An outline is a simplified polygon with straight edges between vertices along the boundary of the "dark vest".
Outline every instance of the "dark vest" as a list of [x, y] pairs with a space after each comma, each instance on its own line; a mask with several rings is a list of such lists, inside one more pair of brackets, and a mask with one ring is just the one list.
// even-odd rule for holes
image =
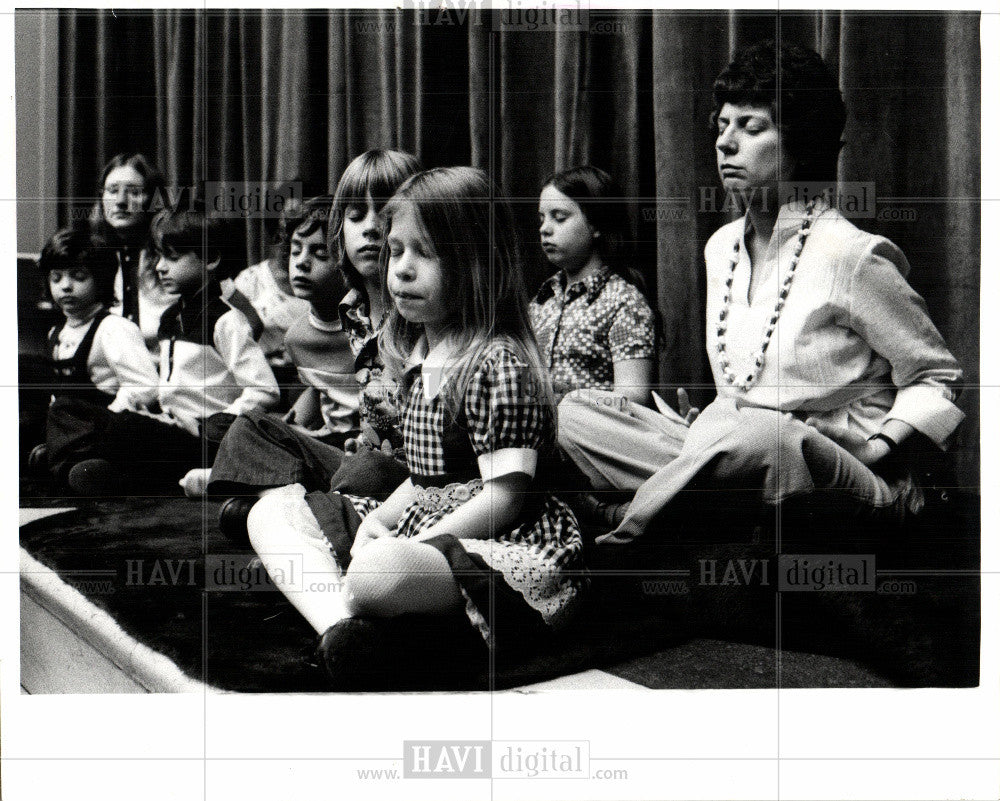
[[187, 299], [180, 299], [163, 312], [158, 331], [158, 341], [169, 340], [167, 378], [172, 373], [174, 343], [178, 340], [190, 342], [214, 349], [214, 331], [219, 318], [232, 309], [240, 311], [250, 323], [253, 339], [257, 342], [263, 330], [263, 323], [248, 299], [238, 291], [234, 291], [227, 300], [223, 300], [218, 283], [210, 282], [204, 289]]
[[[102, 322], [109, 314], [108, 309], [103, 309], [93, 318], [89, 329], [82, 339], [73, 355], [65, 359], [52, 359], [52, 367], [54, 383], [53, 393], [54, 397], [70, 397], [91, 402], [96, 405], [107, 406], [114, 394], [105, 392], [94, 385], [90, 377], [87, 363], [97, 330]], [[60, 327], [52, 328], [49, 337], [49, 353], [53, 354], [59, 343], [59, 335]]]

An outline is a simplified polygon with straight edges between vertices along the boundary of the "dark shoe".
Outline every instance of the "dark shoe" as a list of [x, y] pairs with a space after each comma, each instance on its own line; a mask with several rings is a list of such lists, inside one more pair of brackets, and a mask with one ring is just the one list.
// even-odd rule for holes
[[577, 493], [572, 499], [571, 508], [580, 518], [579, 522], [586, 526], [609, 530], [617, 528], [625, 518], [629, 507], [629, 502], [620, 503], [606, 502], [592, 493]]
[[31, 451], [28, 457], [27, 464], [30, 473], [36, 475], [43, 475], [47, 472], [48, 466], [48, 451], [46, 443], [42, 443], [34, 447]]
[[344, 692], [379, 691], [391, 689], [393, 676], [386, 674], [386, 670], [393, 671], [394, 667], [402, 673], [403, 668], [394, 658], [391, 627], [384, 625], [389, 621], [358, 618], [346, 618], [329, 628], [321, 637], [316, 649], [316, 660], [327, 679], [331, 689]]
[[119, 494], [122, 487], [122, 478], [119, 470], [109, 461], [102, 459], [88, 459], [74, 465], [68, 472], [67, 483], [70, 489], [77, 495], [89, 497], [101, 497]]
[[422, 614], [385, 618], [347, 618], [330, 627], [320, 638], [316, 652], [316, 660], [325, 674], [332, 690], [349, 692], [372, 691], [469, 690], [489, 663], [484, 641], [465, 616], [443, 616]]
[[248, 544], [247, 520], [251, 509], [258, 499], [242, 497], [232, 497], [224, 502], [219, 511], [219, 529], [224, 536], [231, 541], [238, 544]]

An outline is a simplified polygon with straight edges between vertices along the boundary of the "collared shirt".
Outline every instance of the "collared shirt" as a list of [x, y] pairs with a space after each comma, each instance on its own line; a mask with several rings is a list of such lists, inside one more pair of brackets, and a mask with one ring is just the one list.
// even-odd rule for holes
[[436, 346], [429, 349], [427, 339], [422, 335], [405, 361], [403, 372], [407, 374], [419, 368], [422, 388], [425, 400], [432, 401], [439, 395], [447, 382], [450, 374], [448, 368], [455, 351], [454, 343], [448, 338], [441, 339]]
[[530, 305], [531, 322], [545, 363], [550, 371], [553, 382], [575, 388], [614, 389], [613, 363], [626, 360], [653, 358], [655, 354], [654, 313], [638, 288], [612, 272], [605, 266], [582, 280], [569, 284], [565, 271], [559, 271], [545, 282]]
[[[456, 360], [454, 345], [446, 340], [427, 351], [426, 342], [417, 345], [406, 364], [408, 390], [403, 411], [405, 451], [414, 489], [413, 498], [402, 513], [393, 533], [397, 537], [416, 537], [436, 531], [461, 536], [457, 521], [445, 522], [460, 507], [484, 491], [486, 483], [515, 472], [535, 477], [539, 448], [555, 440], [555, 423], [550, 408], [538, 399], [521, 347], [506, 338], [495, 338]], [[463, 540], [463, 546], [478, 564], [485, 564], [508, 593], [518, 593], [553, 625], [586, 580], [581, 562], [582, 540], [576, 520], [569, 508], [534, 481], [519, 500], [517, 517], [512, 527], [495, 526], [488, 540]], [[460, 397], [454, 383], [465, 359], [471, 359], [469, 381]], [[470, 601], [470, 620], [489, 636], [489, 623]]]
[[251, 409], [269, 409], [279, 400], [279, 388], [264, 353], [254, 339], [250, 323], [242, 312], [231, 308], [221, 299], [219, 284], [212, 282], [193, 296], [179, 300], [163, 314], [160, 327], [160, 367], [159, 402], [169, 421], [180, 425], [194, 435], [198, 435], [200, 421], [213, 414], [221, 412], [236, 415]]
[[962, 371], [927, 314], [925, 302], [904, 279], [910, 268], [902, 251], [885, 238], [861, 231], [834, 209], [819, 206], [756, 382], [746, 392], [727, 383], [721, 367], [717, 328], [737, 239], [741, 250], [733, 277], [732, 298], [726, 321], [725, 348], [732, 370], [741, 378], [751, 372], [793, 255], [805, 209], [800, 204], [781, 207], [768, 248], [752, 267], [759, 274], [752, 299], [749, 295], [751, 268], [746, 246], [748, 217], [719, 228], [706, 245], [707, 285], [707, 347], [719, 395], [734, 397], [741, 404], [793, 412], [852, 429], [866, 437], [879, 432], [887, 418], [904, 421], [941, 446], [965, 416], [953, 403]]
[[378, 330], [373, 326], [368, 308], [360, 291], [353, 287], [341, 300], [338, 308], [343, 330], [347, 333], [350, 347], [356, 357], [366, 350], [370, 351], [372, 342], [377, 340]]

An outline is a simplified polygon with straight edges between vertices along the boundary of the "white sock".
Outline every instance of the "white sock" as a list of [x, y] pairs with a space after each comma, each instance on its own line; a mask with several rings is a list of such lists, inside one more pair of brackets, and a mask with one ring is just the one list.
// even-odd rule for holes
[[297, 582], [288, 586], [278, 586], [290, 602], [319, 634], [349, 615], [343, 590], [342, 573], [316, 520], [304, 498], [305, 490], [301, 485], [279, 488], [285, 492], [268, 491], [252, 508], [247, 523], [250, 541], [272, 578], [287, 573], [290, 559], [298, 565]]
[[204, 497], [207, 493], [207, 485], [210, 480], [211, 472], [211, 468], [197, 468], [188, 471], [185, 475], [178, 483], [183, 489], [187, 497], [192, 498], [199, 498]]
[[306, 493], [305, 487], [301, 484], [296, 483], [291, 485], [285, 485], [261, 490], [258, 497], [263, 498], [269, 496], [280, 496], [285, 495], [302, 498]]

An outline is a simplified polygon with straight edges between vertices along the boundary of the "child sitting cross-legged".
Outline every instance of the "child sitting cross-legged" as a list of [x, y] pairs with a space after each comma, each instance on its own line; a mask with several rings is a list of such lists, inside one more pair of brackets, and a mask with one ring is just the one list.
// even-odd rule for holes
[[[481, 170], [460, 167], [434, 169], [409, 178], [382, 210], [388, 235], [382, 261], [394, 305], [379, 342], [387, 367], [401, 385], [403, 441], [411, 475], [382, 503], [334, 492], [307, 492], [301, 484], [264, 496], [251, 509], [248, 524], [251, 543], [276, 584], [321, 637], [320, 660], [333, 680], [343, 680], [339, 657], [350, 651], [357, 626], [413, 612], [446, 618], [465, 614], [462, 632], [480, 634], [490, 648], [508, 654], [545, 639], [572, 618], [587, 582], [582, 562], [582, 540], [573, 513], [546, 489], [546, 476], [536, 474], [540, 453], [546, 452], [556, 436], [551, 391], [528, 321], [523, 265], [516, 249], [511, 211]], [[279, 578], [278, 554], [294, 555], [316, 582], [309, 588], [295, 588]], [[389, 666], [403, 683], [411, 672], [427, 665], [399, 663]]]
[[185, 471], [212, 458], [224, 431], [237, 415], [251, 409], [272, 407], [278, 398], [278, 386], [262, 351], [256, 343], [247, 316], [223, 302], [219, 281], [230, 274], [239, 238], [223, 220], [206, 214], [203, 202], [194, 200], [177, 210], [165, 209], [154, 218], [151, 234], [160, 259], [155, 267], [164, 288], [179, 295], [179, 300], [164, 312], [159, 326], [160, 362], [158, 393], [159, 412], [111, 412], [106, 409], [67, 404], [57, 409], [56, 423], [76, 433], [67, 445], [67, 458], [75, 462], [73, 489], [80, 494], [106, 495], [121, 489], [124, 475], [134, 482], [176, 482]]
[[252, 409], [235, 420], [223, 440], [213, 470], [191, 471], [182, 482], [189, 497], [203, 495], [212, 474], [221, 480], [255, 486], [268, 484], [273, 473], [291, 458], [286, 451], [292, 441], [313, 461], [339, 463], [345, 441], [358, 435], [359, 386], [355, 374], [355, 358], [341, 316], [341, 299], [347, 290], [347, 283], [328, 247], [328, 227], [333, 197], [321, 196], [286, 207], [281, 218], [279, 253], [283, 253], [291, 285], [296, 297], [307, 303], [307, 311], [292, 323], [284, 337], [284, 347], [305, 387], [289, 412], [282, 417]]
[[47, 277], [46, 285], [49, 295], [66, 317], [64, 324], [53, 328], [49, 335], [49, 348], [52, 361], [53, 393], [45, 444], [36, 448], [32, 458], [37, 463], [47, 462], [57, 480], [62, 483], [71, 479], [74, 462], [67, 457], [76, 432], [60, 425], [60, 410], [66, 406], [92, 407], [108, 414], [140, 410], [155, 402], [157, 397], [157, 373], [137, 324], [108, 311], [114, 300], [114, 281], [118, 264], [112, 251], [94, 244], [87, 230], [68, 228], [56, 232], [42, 250], [38, 266]]
[[384, 377], [376, 337], [387, 314], [379, 260], [383, 237], [379, 214], [384, 203], [407, 178], [420, 170], [416, 157], [400, 151], [372, 150], [359, 155], [349, 164], [325, 210], [320, 199], [313, 201], [307, 215], [288, 219], [288, 264], [293, 292], [308, 301], [312, 310], [289, 330], [285, 343], [304, 383], [316, 389], [305, 392], [284, 422], [270, 415], [250, 414], [238, 418], [220, 445], [207, 490], [213, 494], [235, 496], [220, 509], [220, 529], [234, 539], [246, 539], [246, 515], [260, 493], [298, 482], [312, 489], [329, 489], [332, 482], [364, 496], [385, 497], [407, 475], [405, 460], [397, 458], [401, 440], [394, 388]]

